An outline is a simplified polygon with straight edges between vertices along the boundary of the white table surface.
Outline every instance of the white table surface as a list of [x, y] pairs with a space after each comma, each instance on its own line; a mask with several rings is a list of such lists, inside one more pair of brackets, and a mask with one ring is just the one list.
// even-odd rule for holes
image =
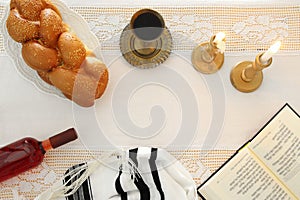
[[[297, 110], [300, 111], [300, 99], [299, 94], [300, 78], [299, 80], [300, 68], [298, 64], [300, 56], [274, 56], [274, 62], [272, 66], [264, 71], [264, 81], [261, 87], [257, 91], [247, 94], [236, 91], [232, 86], [229, 79], [230, 70], [233, 65], [242, 60], [252, 59], [252, 57], [231, 57], [227, 57], [223, 67], [219, 73], [224, 85], [226, 98], [221, 100], [225, 100], [226, 110], [221, 134], [215, 149], [235, 149], [248, 140], [275, 114], [277, 110], [287, 102]], [[0, 56], [2, 72], [0, 74], [0, 129], [1, 145], [11, 142], [26, 135], [30, 135], [39, 139], [47, 138], [50, 135], [71, 126], [76, 126], [73, 117], [74, 112], [71, 101], [49, 94], [43, 93], [31, 83], [18, 74], [12, 62], [8, 56]], [[123, 140], [125, 145], [136, 141], [123, 137], [116, 138], [117, 143]], [[204, 141], [202, 137], [196, 137], [194, 143], [196, 147]], [[207, 112], [208, 116], [212, 115], [211, 104], [203, 112]], [[206, 106], [201, 105], [203, 109]], [[149, 117], [148, 113], [145, 118]], [[114, 133], [106, 133], [113, 135]], [[109, 113], [104, 114], [109, 116]]]

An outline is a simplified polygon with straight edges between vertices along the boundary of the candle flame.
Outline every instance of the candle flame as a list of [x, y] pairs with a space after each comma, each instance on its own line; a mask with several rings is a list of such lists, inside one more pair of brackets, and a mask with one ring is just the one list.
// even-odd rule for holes
[[217, 33], [215, 37], [214, 42], [221, 41], [225, 39], [225, 33], [224, 32], [221, 32]]
[[270, 47], [270, 50], [273, 54], [274, 53], [278, 52], [281, 46], [281, 43], [282, 42], [278, 41]]
[[217, 48], [219, 49], [220, 53], [224, 53], [225, 51], [226, 46], [225, 45], [225, 34], [224, 32], [220, 32], [216, 34], [213, 42], [215, 43]]

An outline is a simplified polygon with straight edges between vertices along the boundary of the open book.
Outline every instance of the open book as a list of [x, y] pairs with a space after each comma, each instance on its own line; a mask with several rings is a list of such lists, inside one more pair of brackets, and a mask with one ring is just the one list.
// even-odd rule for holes
[[199, 186], [198, 191], [199, 195], [204, 199], [211, 200], [245, 200], [276, 200], [274, 199], [289, 200], [300, 199], [300, 117], [287, 103], [251, 140], [244, 145], [218, 170], [209, 178], [205, 182]]

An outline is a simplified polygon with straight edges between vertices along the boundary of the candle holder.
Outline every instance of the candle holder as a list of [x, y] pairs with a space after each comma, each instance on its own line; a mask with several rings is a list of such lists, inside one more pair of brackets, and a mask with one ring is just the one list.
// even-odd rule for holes
[[143, 9], [136, 12], [132, 17], [130, 23], [126, 26], [122, 32], [120, 39], [120, 49], [125, 60], [132, 65], [137, 67], [144, 68], [149, 68], [154, 67], [164, 62], [169, 56], [171, 52], [172, 46], [172, 37], [161, 15], [157, 12], [153, 10], [149, 9]]
[[210, 74], [214, 73], [219, 70], [222, 66], [224, 62], [224, 53], [222, 53], [215, 42], [214, 42], [216, 35], [212, 36], [209, 42], [206, 42], [201, 44], [194, 48], [193, 52], [192, 53], [192, 63], [195, 69], [200, 72], [206, 74]]
[[249, 61], [245, 61], [238, 64], [233, 68], [230, 75], [230, 79], [233, 86], [238, 90], [246, 93], [254, 91], [260, 86], [263, 80], [263, 75], [262, 70], [267, 67], [271, 65], [272, 61], [271, 57], [266, 63], [262, 63], [261, 60], [261, 56], [264, 54], [262, 53], [258, 55], [257, 54], [255, 61], [253, 62]]

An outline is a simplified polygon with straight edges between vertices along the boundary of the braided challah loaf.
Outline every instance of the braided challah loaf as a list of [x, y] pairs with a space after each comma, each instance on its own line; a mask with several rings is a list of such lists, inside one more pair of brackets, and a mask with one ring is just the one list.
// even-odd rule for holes
[[108, 71], [105, 65], [95, 57], [93, 53], [87, 49], [80, 39], [74, 34], [70, 32], [68, 25], [64, 23], [58, 9], [48, 0], [11, 0], [10, 5], [10, 12], [6, 22], [8, 32], [12, 39], [22, 44], [22, 56], [27, 65], [36, 70], [41, 79], [61, 90], [65, 96], [81, 106], [88, 107], [93, 105], [95, 99], [100, 98], [106, 88], [108, 80]]

